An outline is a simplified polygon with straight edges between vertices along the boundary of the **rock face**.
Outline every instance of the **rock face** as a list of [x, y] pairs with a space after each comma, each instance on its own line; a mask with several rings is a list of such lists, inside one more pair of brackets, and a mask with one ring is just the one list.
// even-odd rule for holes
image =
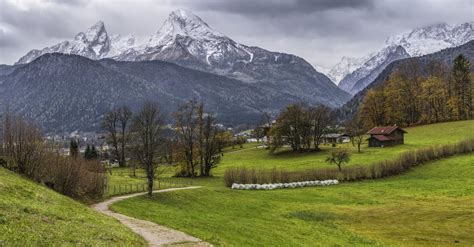
[[228, 37], [213, 29], [199, 17], [186, 10], [177, 10], [172, 12], [157, 32], [146, 39], [141, 40], [131, 36], [113, 36], [109, 37], [102, 22], [98, 23], [85, 32], [77, 34], [74, 40], [68, 41], [40, 50], [33, 50], [19, 60], [19, 64], [27, 63], [44, 54], [54, 52], [79, 55], [92, 59], [110, 58], [121, 61], [145, 61], [158, 60], [170, 62], [189, 68], [224, 76], [254, 85], [259, 89], [270, 92], [269, 97], [274, 96], [276, 91], [312, 104], [324, 104], [334, 107], [339, 106], [350, 99], [350, 95], [338, 88], [324, 75], [315, 70], [310, 64], [303, 59], [294, 55], [268, 51], [258, 47], [248, 46], [237, 43]]
[[[396, 60], [405, 58], [425, 55], [439, 51], [446, 48], [455, 47], [466, 43], [474, 38], [474, 22], [469, 22], [453, 26], [443, 23], [415, 29], [409, 32], [388, 38], [385, 43], [385, 47], [380, 51], [360, 59], [343, 57], [340, 63], [336, 64], [330, 71], [329, 76], [340, 88], [354, 95], [358, 92], [366, 87], [387, 65]], [[404, 53], [400, 48], [404, 48]]]

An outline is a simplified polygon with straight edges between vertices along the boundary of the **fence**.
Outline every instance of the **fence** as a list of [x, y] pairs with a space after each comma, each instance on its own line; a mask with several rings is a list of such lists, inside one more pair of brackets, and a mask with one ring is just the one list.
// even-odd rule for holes
[[[129, 182], [121, 184], [106, 185], [104, 190], [105, 192], [105, 196], [111, 196], [127, 194], [133, 193], [146, 192], [148, 187], [147, 182], [140, 182], [138, 183]], [[176, 179], [169, 178], [163, 179], [154, 180], [153, 190], [163, 189], [170, 188], [183, 187], [192, 186], [193, 182], [189, 180], [184, 181]]]

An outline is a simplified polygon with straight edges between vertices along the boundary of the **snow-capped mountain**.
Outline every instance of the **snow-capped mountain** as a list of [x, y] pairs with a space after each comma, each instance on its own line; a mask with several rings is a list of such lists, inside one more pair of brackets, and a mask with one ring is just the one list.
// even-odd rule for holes
[[73, 40], [68, 41], [64, 41], [60, 43], [50, 47], [45, 48], [41, 50], [33, 50], [29, 52], [18, 61], [17, 64], [29, 63], [38, 57], [47, 53], [52, 53], [56, 52], [68, 54], [74, 54], [83, 56], [94, 59], [98, 59], [106, 57], [111, 50], [114, 46], [111, 45], [111, 40], [106, 32], [105, 27], [103, 22], [99, 21], [85, 32], [81, 32], [76, 35]]
[[410, 57], [409, 55], [402, 46], [388, 46], [383, 49], [371, 57], [366, 61], [358, 68], [343, 78], [340, 82], [338, 86], [342, 89], [351, 94], [354, 95], [358, 92], [363, 89], [375, 79], [382, 70], [392, 62], [401, 59], [405, 58]]
[[337, 86], [344, 77], [363, 65], [365, 61], [366, 61], [371, 57], [364, 57], [360, 58], [350, 57], [343, 56], [339, 62], [327, 73], [327, 75]]
[[310, 64], [300, 57], [294, 55], [270, 51], [257, 47], [240, 44], [212, 28], [200, 18], [188, 11], [178, 10], [172, 12], [156, 33], [147, 38], [137, 38], [130, 35], [124, 36], [107, 34], [104, 23], [99, 22], [84, 32], [78, 33], [73, 40], [66, 41], [40, 50], [33, 50], [21, 58], [16, 65], [0, 68], [0, 109], [2, 101], [20, 114], [41, 124], [46, 128], [68, 130], [86, 127], [96, 128], [101, 115], [116, 104], [126, 104], [136, 108], [146, 99], [157, 101], [165, 110], [172, 111], [178, 103], [191, 99], [201, 100], [212, 111], [216, 113], [219, 120], [227, 124], [243, 124], [257, 122], [263, 111], [276, 112], [289, 104], [303, 101], [313, 105], [324, 104], [333, 107], [341, 106], [351, 96], [333, 84], [329, 78], [315, 70]]
[[[381, 71], [391, 62], [409, 56], [420, 56], [433, 53], [443, 49], [458, 46], [466, 43], [471, 40], [474, 40], [474, 22], [469, 22], [458, 25], [438, 24], [415, 29], [409, 32], [390, 37], [386, 40], [385, 45], [380, 51], [372, 54], [365, 58], [357, 59], [350, 59], [344, 58], [332, 68], [329, 74], [330, 78], [342, 89], [353, 95], [364, 88], [366, 84], [371, 83], [368, 79], [376, 77], [377, 71]], [[398, 56], [389, 53], [399, 46], [403, 48], [406, 54], [398, 50]], [[370, 74], [373, 74], [369, 78], [365, 78]], [[385, 59], [390, 58], [390, 61]]]
[[[455, 47], [444, 49], [440, 51], [421, 56], [411, 57], [405, 59], [401, 59], [386, 66], [372, 82], [359, 92], [349, 101], [342, 107], [338, 109], [339, 117], [341, 121], [348, 120], [358, 113], [361, 105], [369, 89], [384, 85], [388, 79], [397, 71], [404, 70], [411, 68], [419, 72], [423, 76], [427, 76], [433, 73], [432, 70], [432, 62], [434, 61], [449, 68], [453, 66], [453, 61], [461, 54], [469, 60], [471, 64], [474, 64], [474, 39], [464, 44]], [[474, 72], [474, 66], [470, 70]]]
[[474, 39], [474, 22], [470, 22], [452, 26], [445, 23], [415, 29], [412, 31], [388, 38], [385, 45], [400, 45], [412, 56], [420, 56], [436, 52], [446, 48], [458, 46], [466, 43], [469, 41]]
[[[149, 37], [140, 40], [132, 35], [120, 36], [122, 35], [115, 35], [109, 36], [102, 21], [100, 21], [91, 27], [85, 32], [81, 32], [76, 35], [73, 40], [65, 41], [50, 47], [45, 48], [41, 50], [33, 50], [21, 58], [17, 63], [28, 63], [40, 56], [47, 53], [59, 53], [79, 55], [92, 59], [111, 58], [130, 61], [141, 60], [153, 60], [161, 58], [171, 59], [175, 59], [179, 57], [175, 49], [185, 49], [190, 53], [201, 61], [208, 64], [221, 60], [230, 54], [235, 53], [239, 56], [247, 56], [250, 60], [250, 54], [241, 46], [222, 34], [213, 30], [203, 21], [198, 17], [190, 12], [185, 10], [176, 10], [171, 13], [168, 18], [157, 32]], [[173, 50], [175, 57], [169, 55], [169, 50]], [[179, 42], [183, 47], [175, 46]], [[227, 42], [227, 46], [222, 46]]]
[[240, 44], [220, 32], [214, 30], [200, 18], [189, 11], [183, 10], [177, 10], [170, 13], [168, 17], [156, 33], [145, 39], [138, 39], [132, 36], [126, 36], [108, 35], [102, 22], [98, 23], [85, 32], [77, 34], [73, 41], [68, 41], [40, 50], [33, 50], [19, 60], [19, 64], [27, 63], [44, 54], [54, 52], [79, 55], [92, 59], [110, 58], [122, 61], [143, 61], [158, 60], [170, 62], [186, 67], [216, 74], [254, 84], [261, 88], [278, 90], [312, 104], [325, 104], [331, 106], [340, 106], [351, 97], [332, 83], [329, 78], [315, 70], [306, 60], [294, 55], [270, 51], [257, 47]]

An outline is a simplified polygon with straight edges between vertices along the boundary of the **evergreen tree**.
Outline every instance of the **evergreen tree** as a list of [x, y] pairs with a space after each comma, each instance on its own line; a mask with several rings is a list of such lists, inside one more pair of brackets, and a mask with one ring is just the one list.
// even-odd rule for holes
[[97, 159], [98, 157], [99, 156], [96, 148], [95, 145], [92, 145], [90, 153], [90, 159]]
[[452, 95], [458, 99], [453, 101], [453, 107], [457, 108], [457, 112], [459, 113], [459, 119], [470, 119], [472, 116], [472, 109], [473, 111], [472, 102], [472, 86], [470, 74], [471, 66], [469, 60], [461, 54], [454, 60], [453, 71], [452, 70], [453, 80], [453, 87], [454, 95]]
[[76, 158], [77, 158], [79, 151], [78, 143], [77, 140], [73, 139], [71, 139], [70, 144], [70, 148], [69, 146], [70, 152], [71, 157]]
[[90, 159], [91, 155], [91, 149], [88, 143], [84, 154], [84, 158], [86, 159]]

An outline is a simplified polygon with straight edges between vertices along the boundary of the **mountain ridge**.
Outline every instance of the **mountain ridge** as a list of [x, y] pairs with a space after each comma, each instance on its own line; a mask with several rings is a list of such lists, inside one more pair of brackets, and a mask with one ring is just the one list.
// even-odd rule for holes
[[261, 87], [223, 76], [183, 67], [172, 63], [161, 61], [118, 61], [111, 59], [92, 60], [82, 56], [57, 53], [50, 53], [42, 56], [27, 64], [19, 65], [11, 72], [0, 75], [0, 103], [16, 113], [37, 123], [46, 131], [98, 130], [101, 117], [106, 111], [123, 104], [130, 106], [133, 110], [137, 110], [145, 100], [151, 100], [160, 104], [166, 114], [174, 111], [179, 104], [191, 99], [202, 101], [210, 112], [214, 112], [220, 122], [229, 126], [257, 122], [264, 111], [276, 112], [287, 104], [299, 102], [298, 98], [268, 87]]
[[[395, 47], [402, 46], [407, 55], [397, 57], [397, 59], [420, 56], [430, 54], [441, 50], [447, 48], [458, 46], [464, 44], [469, 41], [474, 39], [474, 22], [468, 22], [456, 25], [450, 25], [445, 23], [430, 25], [413, 29], [413, 30], [389, 37], [385, 42], [385, 46], [377, 52], [361, 58], [342, 58], [340, 62], [333, 67], [329, 75], [340, 88], [354, 95], [371, 81], [364, 78], [369, 74], [375, 74], [393, 61], [393, 56], [391, 61], [375, 60], [375, 62], [369, 62], [376, 57], [382, 57], [384, 52], [391, 47]], [[348, 69], [345, 60], [357, 61]], [[339, 81], [337, 81], [338, 78], [343, 78]], [[371, 76], [372, 80], [375, 77]], [[360, 71], [366, 71], [363, 73]]]
[[81, 55], [94, 60], [108, 58], [121, 61], [144, 61], [157, 60], [169, 62], [185, 67], [231, 78], [247, 83], [253, 84], [261, 90], [280, 90], [284, 94], [314, 104], [325, 104], [332, 107], [338, 107], [350, 99], [350, 95], [340, 89], [326, 76], [318, 71], [303, 58], [290, 54], [269, 51], [255, 46], [248, 46], [238, 43], [221, 33], [212, 29], [207, 23], [190, 11], [176, 10], [171, 13], [156, 33], [145, 41], [137, 39], [131, 36], [108, 36], [103, 22], [99, 22], [84, 32], [79, 33], [73, 41], [65, 41], [59, 44], [39, 50], [32, 51], [18, 60], [18, 64], [23, 64], [31, 61], [40, 54], [55, 52]]
[[368, 90], [384, 83], [389, 77], [392, 72], [402, 66], [411, 66], [414, 64], [418, 65], [422, 75], [428, 67], [429, 62], [433, 61], [437, 61], [450, 68], [456, 56], [463, 54], [471, 63], [471, 71], [474, 71], [474, 39], [468, 42], [459, 46], [446, 48], [440, 51], [425, 55], [416, 57], [410, 57], [394, 61], [387, 66], [378, 74], [376, 78], [360, 91], [349, 101], [337, 110], [338, 114], [340, 120], [348, 120], [357, 113], [361, 103], [363, 100]]

